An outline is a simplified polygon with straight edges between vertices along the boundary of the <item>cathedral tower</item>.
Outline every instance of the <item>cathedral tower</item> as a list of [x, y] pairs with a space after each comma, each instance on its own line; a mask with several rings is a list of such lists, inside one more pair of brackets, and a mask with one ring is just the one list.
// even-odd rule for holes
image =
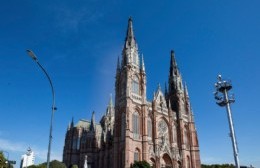
[[[122, 58], [121, 65], [119, 59], [118, 61], [116, 77], [116, 82], [115, 87], [116, 93], [115, 100], [116, 98], [115, 111], [115, 125], [114, 148], [114, 168], [130, 167], [130, 164], [133, 163], [134, 156], [136, 160], [140, 160], [147, 159], [147, 154], [140, 151], [146, 150], [146, 145], [144, 140], [147, 139], [147, 133], [145, 128], [146, 118], [146, 76], [144, 62], [144, 58], [140, 59], [140, 56], [138, 50], [138, 46], [134, 35], [132, 19], [129, 17], [125, 41], [124, 46], [122, 53]], [[134, 145], [137, 148], [133, 149], [130, 147]]]
[[198, 147], [197, 133], [195, 127], [193, 115], [191, 108], [190, 103], [187, 86], [183, 86], [183, 80], [178, 68], [176, 60], [174, 51], [172, 49], [171, 53], [170, 64], [169, 78], [168, 85], [169, 83], [168, 89], [169, 91], [167, 97], [171, 106], [169, 106], [173, 111], [176, 115], [176, 124], [177, 144], [178, 148], [181, 158], [181, 163], [183, 167], [189, 167], [198, 168], [200, 167], [199, 146]]

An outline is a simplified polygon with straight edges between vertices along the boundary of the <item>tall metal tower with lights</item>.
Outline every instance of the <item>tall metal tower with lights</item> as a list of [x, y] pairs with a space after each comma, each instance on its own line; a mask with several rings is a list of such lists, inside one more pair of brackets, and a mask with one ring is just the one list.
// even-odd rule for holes
[[221, 75], [218, 75], [218, 80], [215, 84], [216, 92], [214, 93], [216, 101], [217, 104], [222, 107], [226, 106], [226, 110], [227, 110], [229, 124], [230, 130], [230, 135], [232, 142], [234, 157], [236, 168], [240, 168], [238, 155], [238, 151], [236, 139], [235, 132], [233, 124], [231, 111], [230, 107], [230, 103], [234, 103], [235, 101], [233, 94], [229, 95], [228, 91], [232, 89], [232, 86], [231, 81], [222, 79]]

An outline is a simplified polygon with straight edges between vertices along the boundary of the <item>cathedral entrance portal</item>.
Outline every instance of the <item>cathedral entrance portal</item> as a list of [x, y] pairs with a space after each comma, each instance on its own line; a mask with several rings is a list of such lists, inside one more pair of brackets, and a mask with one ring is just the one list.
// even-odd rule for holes
[[172, 166], [173, 168], [171, 159], [168, 154], [164, 154], [162, 158], [161, 159], [161, 164], [160, 162], [161, 168], [172, 168]]
[[156, 168], [155, 163], [155, 159], [154, 158], [150, 158], [150, 164], [152, 168]]

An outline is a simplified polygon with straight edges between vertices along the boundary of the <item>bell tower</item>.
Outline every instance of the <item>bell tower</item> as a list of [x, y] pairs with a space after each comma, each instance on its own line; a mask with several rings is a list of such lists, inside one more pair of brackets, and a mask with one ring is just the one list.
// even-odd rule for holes
[[167, 96], [171, 105], [170, 107], [176, 115], [177, 119], [177, 127], [176, 131], [177, 135], [177, 144], [179, 153], [181, 157], [181, 163], [183, 167], [190, 167], [191, 165], [195, 168], [200, 168], [200, 164], [199, 147], [196, 128], [195, 129], [194, 117], [191, 108], [188, 92], [187, 86], [183, 84], [183, 80], [176, 63], [174, 51], [172, 49], [171, 53], [170, 70], [169, 74], [168, 89], [169, 91]]
[[[141, 139], [147, 138], [147, 132], [144, 125], [145, 123], [146, 117], [146, 77], [144, 60], [143, 55], [141, 58], [138, 50], [138, 46], [134, 35], [133, 24], [131, 16], [128, 21], [128, 25], [126, 35], [124, 46], [122, 53], [121, 64], [119, 57], [118, 60], [116, 73], [115, 92], [116, 90], [115, 101], [115, 127], [114, 146], [115, 144], [114, 152], [115, 156], [114, 163], [114, 168], [130, 167], [130, 164], [134, 162], [134, 156], [136, 160], [141, 160], [145, 157], [143, 152], [145, 146]], [[135, 145], [135, 149], [138, 151], [138, 155], [131, 149], [132, 145]]]

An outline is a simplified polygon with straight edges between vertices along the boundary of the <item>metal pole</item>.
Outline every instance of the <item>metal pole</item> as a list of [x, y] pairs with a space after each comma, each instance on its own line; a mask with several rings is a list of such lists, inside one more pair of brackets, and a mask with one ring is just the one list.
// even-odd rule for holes
[[27, 50], [28, 55], [33, 59], [44, 73], [46, 76], [50, 84], [52, 93], [52, 108], [50, 124], [49, 139], [48, 147], [47, 160], [47, 168], [51, 167], [50, 166], [50, 157], [51, 149], [52, 137], [53, 121], [54, 113], [56, 109], [57, 111], [57, 108], [55, 106], [55, 94], [53, 85], [50, 77], [47, 72], [39, 62], [36, 56], [31, 50]]
[[218, 82], [215, 83], [216, 91], [214, 94], [217, 102], [216, 102], [220, 107], [226, 106], [227, 113], [228, 117], [230, 131], [230, 135], [232, 142], [233, 151], [236, 168], [240, 168], [238, 156], [238, 151], [236, 139], [233, 123], [232, 119], [232, 115], [230, 105], [230, 103], [232, 103], [235, 101], [233, 97], [229, 98], [228, 91], [232, 89], [232, 85], [230, 81], [222, 80], [222, 79], [221, 75], [218, 75]]
[[233, 146], [234, 158], [236, 166], [236, 168], [240, 168], [238, 156], [238, 153], [235, 133], [233, 124], [231, 111], [230, 106], [227, 90], [225, 88], [224, 93], [224, 97], [227, 103], [226, 106], [226, 108], [228, 116], [229, 125], [231, 133], [232, 145]]

